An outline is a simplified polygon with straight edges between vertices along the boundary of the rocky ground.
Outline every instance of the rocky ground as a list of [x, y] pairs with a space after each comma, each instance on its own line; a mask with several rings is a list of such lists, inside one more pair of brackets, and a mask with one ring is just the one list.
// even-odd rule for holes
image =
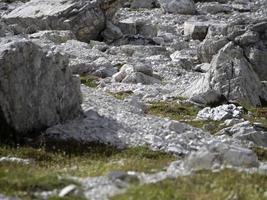
[[[0, 139], [0, 199], [169, 199], [265, 199], [267, 195], [267, 62], [267, 0], [222, 0], [218, 1], [192, 0], [74, 0], [34, 0], [22, 2], [13, 0], [1, 0], [0, 5]], [[11, 148], [6, 144], [18, 145], [24, 146], [17, 149]], [[239, 186], [235, 179], [240, 178]]]

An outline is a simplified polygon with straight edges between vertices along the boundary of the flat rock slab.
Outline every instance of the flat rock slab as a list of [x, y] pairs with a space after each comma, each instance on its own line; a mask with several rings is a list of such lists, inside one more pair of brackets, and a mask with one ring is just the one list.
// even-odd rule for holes
[[76, 36], [78, 40], [84, 41], [88, 42], [90, 39], [94, 39], [98, 37], [99, 33], [104, 29], [105, 23], [105, 19], [104, 14], [100, 7], [100, 1], [70, 0], [33, 0], [17, 8], [8, 14], [3, 16], [4, 21], [8, 24], [13, 26], [16, 32], [21, 33], [33, 33], [39, 30], [71, 30]]

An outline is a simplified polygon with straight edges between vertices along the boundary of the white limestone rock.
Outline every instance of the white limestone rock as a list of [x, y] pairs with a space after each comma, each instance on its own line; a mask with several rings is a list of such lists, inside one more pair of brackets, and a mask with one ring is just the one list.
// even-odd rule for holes
[[14, 26], [16, 31], [20, 33], [33, 33], [39, 30], [71, 30], [76, 36], [78, 40], [84, 41], [88, 42], [89, 40], [97, 38], [100, 32], [104, 29], [105, 25], [105, 16], [103, 10], [101, 10], [100, 5], [101, 1], [69, 0], [33, 0], [22, 5], [6, 15], [3, 16], [4, 21], [8, 24]]
[[29, 38], [32, 39], [39, 39], [43, 40], [57, 44], [65, 43], [69, 40], [76, 40], [76, 38], [74, 34], [70, 31], [65, 31], [51, 30], [48, 30], [44, 31], [40, 31], [36, 33], [32, 34], [29, 35]]
[[247, 121], [243, 122], [237, 123], [232, 126], [228, 128], [226, 128], [220, 131], [218, 134], [224, 134], [229, 135], [237, 139], [247, 141], [253, 142], [256, 145], [264, 147], [267, 147], [267, 131], [263, 129], [262, 129], [256, 125], [252, 125], [249, 121]]
[[205, 146], [204, 146], [196, 152], [191, 153], [185, 160], [185, 168], [191, 171], [194, 170], [213, 169], [220, 168], [225, 166], [238, 167], [247, 168], [258, 167], [259, 163], [258, 159], [256, 155], [252, 150], [244, 148], [234, 145], [230, 145], [218, 142], [214, 142]]
[[81, 101], [80, 86], [80, 82], [78, 76], [73, 76], [68, 64], [68, 59], [56, 51], [44, 49], [31, 41], [26, 39], [14, 38], [10, 38], [5, 40], [0, 40], [0, 83], [1, 87], [0, 92], [0, 114], [1, 122], [0, 128], [7, 126], [12, 128], [16, 132], [22, 133], [33, 132], [37, 132], [48, 127], [75, 117], [80, 113], [81, 109], [80, 105]]
[[266, 96], [262, 94], [266, 94], [265, 88], [263, 84], [260, 80], [258, 76], [253, 69], [250, 63], [244, 55], [243, 49], [238, 46], [236, 46], [233, 42], [229, 42], [226, 46], [222, 48], [219, 52], [213, 59], [211, 63], [211, 67], [209, 71], [203, 76], [199, 79], [192, 83], [192, 85], [183, 93], [187, 96], [191, 97], [209, 90], [212, 89], [216, 91], [225, 96], [228, 100], [232, 100], [239, 101], [253, 105], [261, 105], [263, 100], [266, 100]]
[[113, 80], [117, 82], [130, 83], [141, 83], [147, 85], [147, 84], [151, 84], [160, 83], [160, 79], [156, 78], [151, 67], [140, 63], [136, 63], [135, 65], [126, 64], [122, 66], [122, 67], [119, 72], [113, 75]]
[[197, 119], [206, 120], [213, 120], [218, 121], [235, 118], [241, 118], [243, 114], [243, 109], [242, 107], [238, 107], [233, 104], [227, 104], [213, 108], [207, 107], [199, 111], [197, 115]]

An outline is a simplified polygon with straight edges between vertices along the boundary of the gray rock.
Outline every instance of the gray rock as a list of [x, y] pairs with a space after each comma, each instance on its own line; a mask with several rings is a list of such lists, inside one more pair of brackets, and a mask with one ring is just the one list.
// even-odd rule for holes
[[3, 37], [10, 36], [14, 35], [14, 33], [10, 27], [3, 22], [0, 22], [0, 37]]
[[117, 70], [111, 63], [107, 58], [108, 57], [107, 55], [96, 48], [92, 48], [89, 44], [75, 40], [69, 40], [65, 43], [63, 43], [59, 45], [53, 45], [53, 48], [65, 55], [70, 59], [69, 65], [72, 70], [73, 73], [82, 75], [85, 74], [92, 74], [103, 78], [108, 77], [110, 77], [117, 72]]
[[207, 72], [210, 68], [210, 64], [208, 63], [203, 63], [196, 65], [193, 69], [194, 71], [203, 73]]
[[187, 14], [192, 15], [190, 14], [195, 14], [196, 12], [195, 4], [194, 4], [193, 0], [159, 0], [160, 5], [163, 10], [164, 11], [168, 13], [179, 14]]
[[261, 81], [267, 81], [267, 59], [266, 61], [267, 54], [267, 47], [266, 49], [262, 49], [255, 47], [257, 48], [247, 48], [246, 47], [245, 52], [248, 58], [251, 63], [253, 68], [259, 77]]
[[244, 55], [243, 49], [237, 46], [230, 42], [224, 47], [219, 51], [218, 55], [215, 56], [212, 61], [210, 70], [201, 78], [193, 83], [191, 87], [186, 90], [185, 95], [191, 96], [191, 97], [209, 90], [212, 89], [217, 91], [223, 95], [229, 100], [235, 100], [239, 101], [253, 105], [261, 105], [263, 100], [267, 97], [263, 95], [267, 91], [263, 92], [265, 88], [260, 80], [258, 76], [254, 71], [250, 63]]
[[0, 200], [21, 200], [19, 198], [15, 197], [5, 196], [1, 194], [0, 195]]
[[77, 186], [73, 184], [72, 184], [70, 185], [69, 185], [65, 187], [60, 191], [59, 196], [60, 197], [64, 197], [74, 192], [77, 188]]
[[249, 121], [244, 121], [246, 122], [242, 122], [235, 124], [232, 126], [228, 128], [226, 128], [220, 131], [218, 134], [226, 134], [231, 136], [237, 139], [246, 141], [250, 141], [254, 143], [256, 145], [264, 147], [267, 147], [267, 131], [261, 130], [257, 130], [257, 127], [252, 125], [251, 124]]
[[191, 153], [185, 161], [185, 167], [189, 170], [198, 170], [220, 168], [223, 166], [244, 167], [248, 168], [251, 167], [257, 167], [259, 166], [259, 162], [257, 157], [255, 153], [252, 151], [248, 149], [233, 145], [229, 145], [221, 143], [214, 142], [212, 143], [207, 145], [203, 147], [196, 152]]
[[223, 95], [214, 90], [208, 90], [207, 92], [201, 93], [194, 96], [189, 99], [189, 101], [202, 105], [208, 106], [215, 105], [219, 105], [223, 103], [226, 103], [227, 100], [226, 99]]
[[231, 6], [226, 4], [221, 4], [217, 2], [208, 2], [210, 3], [206, 3], [199, 5], [198, 4], [197, 10], [201, 13], [210, 14], [227, 13], [231, 13], [233, 10]]
[[134, 18], [130, 18], [122, 20], [117, 23], [118, 27], [120, 27], [120, 28], [123, 33], [124, 34], [133, 35], [137, 34], [136, 21]]
[[160, 83], [160, 80], [154, 77], [152, 68], [150, 66], [144, 65], [140, 63], [136, 63], [135, 65], [131, 65], [127, 64], [123, 66], [122, 67], [118, 73], [114, 74], [113, 79], [113, 80], [117, 82], [130, 83], [136, 83], [149, 84]]
[[197, 115], [197, 119], [208, 120], [212, 120], [219, 121], [234, 118], [241, 118], [243, 114], [243, 109], [242, 107], [238, 107], [233, 104], [228, 104], [220, 106], [213, 108], [207, 107], [199, 111]]
[[152, 9], [150, 8], [155, 8], [157, 4], [156, 0], [145, 0], [147, 1], [141, 0], [133, 0], [133, 2], [131, 4], [131, 8], [135, 9], [142, 8], [148, 8]]
[[31, 159], [25, 159], [14, 157], [0, 157], [0, 163], [3, 162], [9, 162], [18, 164], [27, 165], [34, 163], [35, 162]]
[[56, 44], [59, 44], [67, 42], [69, 40], [75, 40], [76, 38], [74, 34], [70, 31], [61, 31], [53, 30], [49, 31], [50, 30], [46, 31], [40, 31], [36, 33], [29, 35], [29, 38], [32, 39], [37, 39], [46, 40], [52, 42]]
[[220, 39], [211, 39], [207, 38], [201, 43], [198, 49], [198, 57], [200, 61], [206, 63], [210, 63], [212, 59], [219, 51], [222, 48], [229, 42], [228, 40], [224, 38]]
[[10, 25], [16, 26], [16, 31], [20, 33], [33, 33], [39, 30], [71, 30], [76, 36], [78, 40], [84, 41], [88, 42], [89, 40], [97, 38], [100, 32], [104, 29], [105, 25], [105, 19], [104, 12], [101, 10], [100, 5], [101, 1], [90, 1], [80, 0], [76, 1], [70, 0], [33, 0], [17, 8], [8, 14], [3, 16], [5, 22]]
[[37, 132], [43, 129], [75, 117], [80, 113], [81, 109], [80, 105], [81, 101], [80, 88], [80, 82], [78, 78], [73, 76], [68, 66], [68, 59], [57, 52], [43, 49], [39, 46], [29, 40], [14, 38], [0, 41], [1, 46], [0, 51], [0, 81], [1, 87], [0, 92], [1, 128], [5, 124], [11, 127], [17, 132]]
[[204, 22], [190, 21], [186, 21], [184, 24], [184, 35], [187, 36], [191, 36], [189, 37], [193, 39], [197, 40], [196, 39], [200, 40], [204, 40], [207, 34], [208, 30], [209, 24]]
[[106, 27], [105, 29], [101, 34], [104, 39], [109, 43], [114, 41], [115, 40], [120, 39], [123, 35], [119, 27], [116, 26], [109, 21], [107, 21]]

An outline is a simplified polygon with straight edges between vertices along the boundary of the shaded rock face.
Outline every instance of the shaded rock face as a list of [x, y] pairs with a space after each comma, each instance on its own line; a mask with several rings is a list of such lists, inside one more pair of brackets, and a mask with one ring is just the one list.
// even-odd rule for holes
[[3, 16], [4, 21], [8, 24], [13, 26], [16, 33], [33, 33], [39, 30], [71, 30], [76, 36], [78, 40], [87, 42], [91, 39], [96, 39], [101, 31], [105, 28], [105, 16], [104, 12], [100, 9], [100, 1], [92, 1], [80, 0], [76, 1], [72, 0], [61, 0], [57, 1], [51, 0], [33, 0], [19, 7], [8, 14]]
[[164, 11], [168, 13], [179, 14], [195, 14], [196, 12], [196, 10], [194, 2], [191, 0], [159, 0], [160, 5], [163, 10]]
[[[39, 46], [29, 40], [16, 38], [10, 38], [10, 40], [2, 40], [0, 51], [0, 93], [1, 129], [8, 127], [16, 132], [24, 133], [31, 132], [36, 132], [60, 122], [73, 118], [79, 114], [81, 110], [80, 106], [81, 100], [79, 85], [79, 80], [73, 76], [68, 66], [68, 59], [56, 52], [43, 49]], [[1, 131], [1, 137], [4, 132]]]

